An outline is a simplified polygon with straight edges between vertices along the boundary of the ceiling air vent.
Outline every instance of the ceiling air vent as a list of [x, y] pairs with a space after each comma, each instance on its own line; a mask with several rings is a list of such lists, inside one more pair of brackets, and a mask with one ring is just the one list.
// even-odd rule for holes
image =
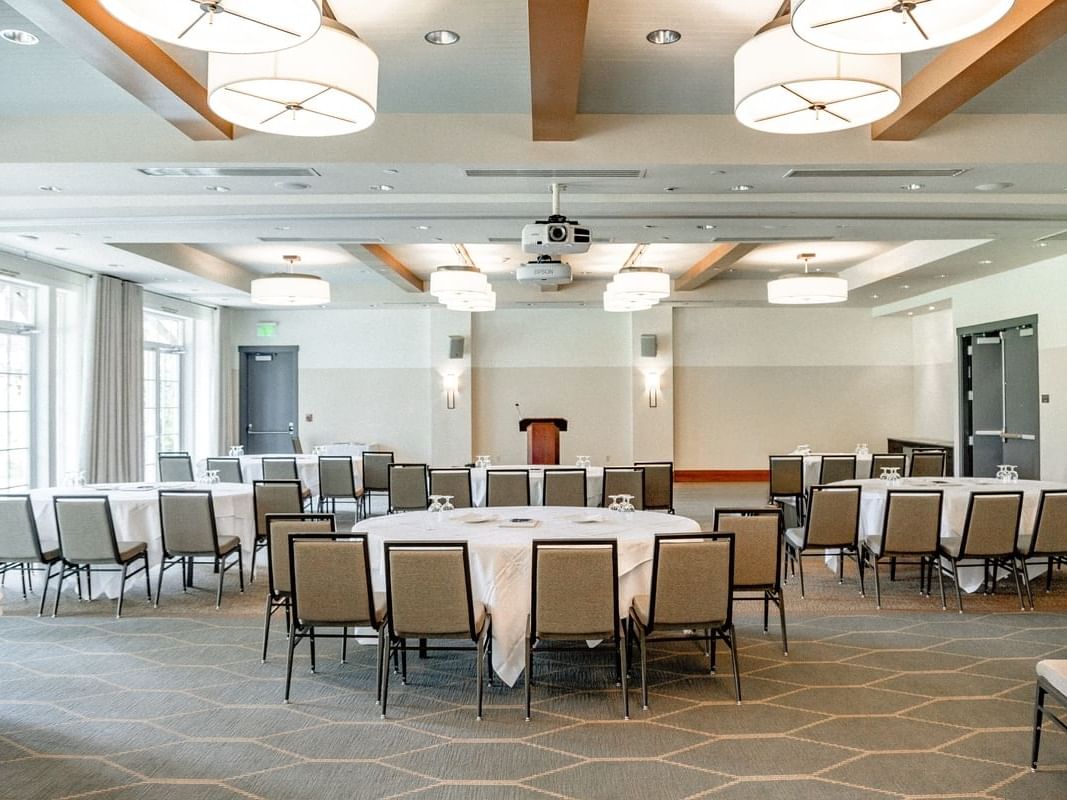
[[[510, 244], [519, 245], [523, 242], [520, 237], [491, 237], [486, 240], [491, 244]], [[615, 241], [611, 238], [603, 237], [590, 237], [589, 242], [595, 244], [606, 244]]]
[[645, 170], [641, 169], [465, 169], [466, 177], [487, 178], [515, 178], [560, 179], [611, 178], [645, 178]]
[[336, 237], [306, 237], [279, 236], [275, 237], [258, 237], [258, 241], [270, 243], [276, 243], [281, 242], [285, 243], [294, 242], [341, 244], [381, 244], [385, 241], [379, 237], [354, 237], [350, 236]]
[[830, 241], [834, 240], [835, 236], [798, 236], [760, 237], [745, 237], [740, 239], [737, 237], [713, 237], [709, 242], [736, 243], [765, 244], [795, 242], [807, 242]]
[[305, 167], [286, 167], [270, 166], [268, 167], [154, 167], [138, 168], [138, 172], [150, 177], [193, 177], [197, 178], [262, 177], [317, 177], [321, 174], [313, 168]]
[[825, 169], [792, 169], [787, 172], [784, 177], [789, 178], [827, 178], [831, 179], [850, 178], [890, 178], [894, 179], [956, 177], [968, 171], [970, 168], [957, 168], [935, 169], [913, 168], [907, 169], [827, 168]]

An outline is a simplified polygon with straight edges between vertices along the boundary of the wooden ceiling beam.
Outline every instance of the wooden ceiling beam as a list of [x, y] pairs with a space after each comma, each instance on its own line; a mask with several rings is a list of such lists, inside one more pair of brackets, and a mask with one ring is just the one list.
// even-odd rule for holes
[[735, 263], [758, 247], [759, 243], [726, 243], [717, 246], [696, 263], [679, 278], [675, 281], [675, 289], [679, 291], [687, 291], [694, 290], [704, 285], [724, 269]]
[[576, 121], [588, 9], [588, 0], [528, 0], [532, 119], [532, 137], [534, 141], [574, 141], [576, 134]]
[[948, 47], [916, 75], [903, 87], [902, 102], [895, 113], [871, 125], [871, 139], [878, 141], [911, 141], [1065, 34], [1067, 30], [1067, 4], [1061, 0], [1017, 0], [1005, 17], [985, 31]]
[[205, 88], [168, 55], [150, 38], [126, 26], [106, 12], [97, 0], [9, 0], [8, 4], [55, 40], [95, 68], [195, 141], [233, 139], [233, 125], [212, 112], [208, 106]]
[[408, 267], [399, 260], [384, 246], [376, 244], [341, 244], [344, 248], [373, 270], [403, 290], [410, 292], [423, 292], [427, 290], [426, 282], [421, 279]]

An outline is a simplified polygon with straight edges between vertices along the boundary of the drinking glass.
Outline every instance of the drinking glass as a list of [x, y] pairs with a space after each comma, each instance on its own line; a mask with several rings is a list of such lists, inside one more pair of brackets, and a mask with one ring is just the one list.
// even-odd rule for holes
[[451, 512], [455, 511], [455, 507], [452, 501], [455, 497], [446, 495], [447, 496], [443, 496], [443, 502], [440, 510], [447, 520]]
[[86, 472], [83, 470], [81, 470], [76, 473], [75, 482], [75, 486], [80, 488], [86, 486]]
[[620, 505], [618, 501], [619, 495], [609, 495], [610, 502], [607, 510], [616, 512], [620, 511]]
[[632, 502], [634, 495], [624, 494], [620, 496], [619, 511], [623, 513], [632, 513], [636, 511], [636, 509]]
[[443, 503], [444, 495], [429, 495], [430, 504], [428, 508], [428, 512], [441, 512], [443, 509]]

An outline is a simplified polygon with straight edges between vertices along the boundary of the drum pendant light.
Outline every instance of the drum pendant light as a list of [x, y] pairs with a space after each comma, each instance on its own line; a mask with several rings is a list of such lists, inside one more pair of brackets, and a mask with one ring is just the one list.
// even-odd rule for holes
[[288, 265], [288, 271], [275, 273], [266, 277], [255, 279], [251, 282], [251, 296], [254, 303], [263, 305], [298, 306], [325, 305], [331, 301], [330, 284], [318, 276], [293, 272], [293, 264], [300, 262], [300, 256], [294, 255], [282, 256]]
[[796, 257], [804, 262], [804, 273], [797, 275], [786, 275], [767, 283], [768, 302], [772, 304], [799, 305], [825, 304], [843, 302], [848, 299], [848, 284], [846, 279], [835, 276], [809, 273], [808, 262], [815, 257], [815, 253], [802, 253]]

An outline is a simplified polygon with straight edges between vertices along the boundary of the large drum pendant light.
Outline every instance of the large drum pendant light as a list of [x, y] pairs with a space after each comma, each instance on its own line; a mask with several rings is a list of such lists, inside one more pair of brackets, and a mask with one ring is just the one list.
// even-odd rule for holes
[[293, 136], [318, 137], [353, 133], [369, 127], [376, 119], [378, 59], [375, 53], [350, 30], [334, 20], [323, 19], [321, 28], [310, 40], [298, 46], [274, 53], [253, 55], [208, 54], [208, 102], [213, 111], [239, 126], [268, 133]]
[[901, 86], [901, 61], [899, 55], [859, 55], [834, 52], [816, 47], [800, 39], [790, 27], [788, 15], [774, 20], [738, 49], [734, 57], [735, 115], [744, 125], [765, 132], [789, 134], [825, 133], [866, 125], [892, 113], [899, 106]]
[[258, 53], [275, 51], [295, 46], [309, 39], [319, 29], [322, 18], [322, 0], [100, 0], [102, 7], [126, 25], [156, 39], [196, 50], [229, 53]]
[[810, 273], [808, 269], [808, 261], [815, 257], [815, 253], [803, 253], [796, 257], [804, 262], [804, 274], [786, 275], [767, 282], [768, 302], [772, 304], [795, 305], [808, 305], [844, 302], [848, 299], [848, 284], [846, 279], [837, 276]]
[[331, 299], [330, 284], [318, 276], [293, 272], [293, 266], [301, 260], [298, 255], [287, 255], [282, 257], [288, 264], [288, 271], [275, 273], [251, 281], [251, 298], [254, 303], [261, 305], [288, 306], [328, 305]]

